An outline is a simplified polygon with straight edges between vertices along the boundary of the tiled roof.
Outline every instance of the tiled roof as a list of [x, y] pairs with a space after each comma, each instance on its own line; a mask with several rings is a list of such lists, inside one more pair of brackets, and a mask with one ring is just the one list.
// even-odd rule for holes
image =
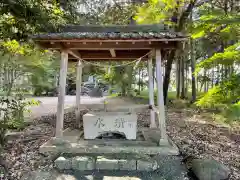
[[170, 39], [175, 38], [182, 38], [186, 37], [182, 34], [174, 31], [162, 25], [129, 25], [125, 26], [67, 26], [60, 28], [58, 32], [49, 32], [35, 35], [31, 38], [36, 39], [44, 39], [48, 40], [55, 39], [159, 39], [166, 38]]

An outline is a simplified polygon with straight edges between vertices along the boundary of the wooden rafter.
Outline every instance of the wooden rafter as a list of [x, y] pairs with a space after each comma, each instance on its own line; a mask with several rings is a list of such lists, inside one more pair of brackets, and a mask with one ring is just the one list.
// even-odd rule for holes
[[115, 58], [116, 57], [116, 53], [114, 49], [110, 49], [110, 52], [111, 56]]
[[150, 42], [120, 42], [116, 44], [116, 42], [91, 42], [84, 44], [80, 42], [67, 42], [63, 43], [59, 42], [55, 42], [53, 45], [51, 42], [39, 42], [40, 45], [45, 48], [52, 49], [61, 49], [62, 47], [63, 46], [68, 49], [73, 50], [108, 50], [109, 52], [109, 49], [120, 50], [131, 50], [148, 49], [148, 50], [160, 47], [163, 49], [175, 49], [177, 46], [177, 42], [151, 42], [151, 44], [148, 43]]
[[77, 59], [81, 60], [81, 56], [79, 52], [77, 51], [69, 50], [68, 48], [67, 52]]

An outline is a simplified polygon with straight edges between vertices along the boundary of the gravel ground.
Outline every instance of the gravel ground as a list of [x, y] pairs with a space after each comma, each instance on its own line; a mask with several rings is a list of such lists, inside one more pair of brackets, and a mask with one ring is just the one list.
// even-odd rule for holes
[[[231, 169], [232, 173], [231, 180], [240, 180], [240, 136], [238, 132], [234, 131], [229, 131], [225, 128], [205, 123], [199, 118], [193, 118], [194, 116], [192, 112], [184, 110], [169, 109], [168, 114], [167, 127], [169, 135], [178, 146], [185, 157], [190, 155], [201, 158], [213, 158], [220, 161]], [[29, 136], [19, 136], [13, 141], [8, 143], [8, 144], [3, 155], [8, 165], [9, 172], [5, 180], [18, 180], [24, 172], [27, 172], [41, 169], [42, 170], [49, 171], [53, 169], [51, 161], [53, 157], [51, 155], [45, 156], [39, 153], [39, 147], [53, 136], [54, 132], [53, 126], [48, 123], [42, 123], [41, 122], [28, 126], [23, 131]], [[142, 113], [139, 113], [138, 127], [145, 127], [149, 125], [149, 112]], [[65, 123], [65, 127], [73, 126], [69, 121]]]
[[[46, 122], [46, 116], [42, 119], [38, 119], [34, 124], [27, 127], [21, 132], [26, 135], [20, 135], [16, 136], [13, 141], [10, 141], [7, 145], [3, 154], [3, 157], [5, 157], [5, 160], [8, 165], [9, 172], [7, 174], [5, 180], [19, 180], [24, 173], [37, 170], [49, 171], [53, 170], [53, 164], [51, 163], [54, 158], [55, 157], [51, 155], [47, 156], [39, 153], [39, 147], [44, 143], [54, 136], [55, 126], [51, 126], [52, 122], [46, 123], [41, 123], [42, 121]], [[145, 119], [149, 119], [149, 111], [144, 113], [138, 113], [138, 117], [139, 119], [138, 123], [138, 127], [148, 127], [149, 125], [148, 121]], [[69, 120], [64, 123], [64, 128], [73, 127], [76, 120], [71, 121]], [[50, 115], [51, 117], [55, 118], [55, 116]]]
[[43, 155], [39, 153], [39, 148], [42, 144], [50, 139], [53, 135], [54, 131], [53, 127], [46, 123], [44, 124], [33, 125], [24, 129], [24, 132], [29, 132], [33, 131], [31, 132], [37, 135], [36, 136], [32, 135], [28, 136], [20, 136], [13, 141], [9, 143], [5, 149], [5, 152], [3, 153], [3, 157], [5, 157], [8, 167], [8, 171], [7, 175], [6, 180], [16, 180], [20, 179], [20, 178], [24, 172], [32, 171], [38, 169], [40, 169], [49, 170], [53, 168], [52, 165], [49, 160], [49, 157], [43, 156]]
[[177, 145], [182, 153], [186, 156], [192, 156], [200, 158], [213, 159], [221, 162], [231, 169], [232, 174], [230, 178], [232, 180], [240, 180], [240, 137], [239, 130], [230, 130], [229, 128], [206, 122], [201, 116], [193, 113], [192, 110], [182, 110], [170, 109], [168, 113], [168, 117], [167, 128], [168, 134], [173, 140]]

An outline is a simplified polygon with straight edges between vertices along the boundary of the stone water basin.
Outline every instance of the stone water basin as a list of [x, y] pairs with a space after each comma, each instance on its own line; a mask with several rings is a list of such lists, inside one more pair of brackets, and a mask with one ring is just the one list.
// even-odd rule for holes
[[83, 117], [84, 139], [89, 140], [98, 138], [100, 136], [105, 133], [117, 133], [121, 134], [125, 136], [127, 140], [136, 140], [137, 132], [137, 114], [133, 112], [89, 112], [83, 116]]

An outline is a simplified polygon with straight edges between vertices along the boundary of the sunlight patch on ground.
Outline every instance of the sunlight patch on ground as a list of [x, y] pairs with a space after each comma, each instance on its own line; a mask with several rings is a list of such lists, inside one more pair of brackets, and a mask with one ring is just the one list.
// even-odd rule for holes
[[[74, 176], [68, 175], [62, 175], [56, 178], [58, 179], [55, 180], [77, 180]], [[43, 179], [45, 179], [44, 177]]]
[[201, 124], [207, 124], [208, 122], [204, 120], [202, 120], [196, 115], [194, 115], [190, 117], [185, 119], [186, 122], [197, 122]]
[[[128, 176], [124, 177], [108, 176], [103, 176], [102, 180], [142, 180], [140, 178], [136, 177], [126, 177]], [[95, 177], [91, 175], [89, 176], [85, 176], [87, 180], [94, 180], [95, 178]]]

